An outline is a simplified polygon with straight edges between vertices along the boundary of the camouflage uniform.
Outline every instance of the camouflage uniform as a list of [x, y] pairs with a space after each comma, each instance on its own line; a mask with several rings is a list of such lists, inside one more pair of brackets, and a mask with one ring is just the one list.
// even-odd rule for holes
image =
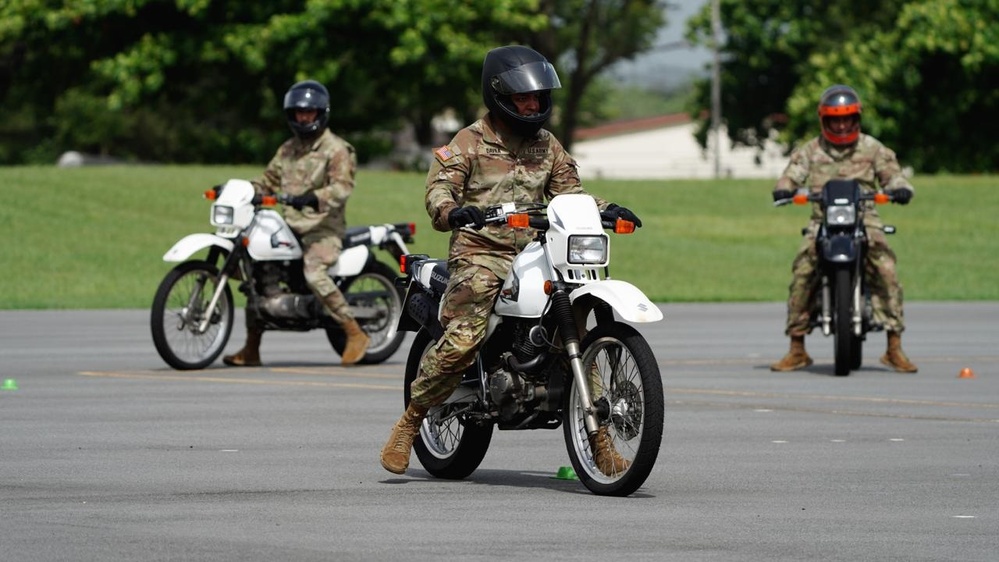
[[[353, 190], [357, 161], [354, 147], [326, 128], [320, 136], [304, 141], [294, 136], [280, 146], [261, 177], [253, 182], [257, 192], [263, 194], [285, 194], [297, 197], [314, 191], [319, 201], [319, 210], [304, 206], [301, 211], [287, 205], [283, 211], [284, 219], [301, 240], [303, 247], [303, 268], [306, 281], [313, 293], [323, 301], [334, 320], [341, 325], [353, 318], [345, 298], [327, 274], [327, 270], [337, 261], [342, 249], [342, 240], [346, 230], [346, 203]], [[251, 324], [249, 313], [246, 323]]]
[[[795, 150], [775, 189], [793, 190], [803, 187], [818, 193], [829, 179], [857, 179], [865, 191], [873, 191], [880, 187], [888, 191], [901, 188], [914, 190], [902, 173], [894, 152], [869, 135], [861, 134], [856, 144], [840, 149], [818, 136]], [[889, 248], [881, 220], [873, 203], [866, 202], [865, 221], [868, 246], [865, 268], [871, 288], [875, 322], [882, 323], [887, 331], [901, 333], [904, 329], [902, 288], [897, 279], [894, 252]], [[802, 336], [810, 332], [810, 314], [818, 286], [815, 270], [818, 257], [814, 241], [824, 216], [818, 204], [814, 202], [810, 225], [792, 265], [793, 278], [789, 288], [788, 313], [785, 333], [790, 336]]]
[[[447, 219], [450, 212], [458, 207], [475, 206], [483, 209], [490, 205], [506, 202], [538, 203], [564, 193], [583, 193], [575, 161], [549, 131], [542, 129], [533, 138], [500, 138], [490, 114], [455, 134], [450, 143], [434, 151], [435, 159], [428, 173], [425, 203], [434, 228], [440, 231], [452, 231]], [[443, 402], [459, 384], [463, 372], [471, 365], [484, 336], [487, 321], [496, 297], [517, 253], [533, 239], [532, 231], [520, 231], [499, 226], [487, 226], [478, 231], [468, 228], [454, 229], [451, 235], [449, 261], [450, 280], [441, 304], [444, 335], [424, 358], [420, 375], [411, 386], [411, 401], [422, 407], [431, 407]], [[594, 197], [599, 209], [607, 208], [608, 201]]]

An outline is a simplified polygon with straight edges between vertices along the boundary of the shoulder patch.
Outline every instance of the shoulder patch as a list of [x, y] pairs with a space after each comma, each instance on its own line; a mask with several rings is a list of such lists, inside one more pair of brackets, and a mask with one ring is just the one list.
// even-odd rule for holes
[[449, 145], [444, 145], [434, 150], [435, 155], [442, 163], [454, 157], [455, 153], [451, 149]]

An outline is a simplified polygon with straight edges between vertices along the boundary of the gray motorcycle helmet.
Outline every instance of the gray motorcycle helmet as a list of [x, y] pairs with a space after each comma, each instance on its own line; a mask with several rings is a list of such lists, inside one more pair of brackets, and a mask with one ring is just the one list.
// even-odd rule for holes
[[[285, 95], [283, 107], [289, 127], [298, 138], [307, 140], [315, 137], [322, 133], [328, 123], [330, 111], [330, 96], [325, 86], [314, 80], [306, 80], [294, 84]], [[295, 115], [295, 109], [314, 109], [318, 111], [317, 118], [313, 122], [305, 124], [296, 122]]]
[[[553, 66], [543, 55], [526, 46], [514, 45], [496, 48], [488, 52], [483, 63], [482, 82], [483, 101], [491, 113], [508, 125], [513, 132], [521, 136], [528, 137], [534, 136], [548, 120], [552, 113], [551, 89], [562, 88], [559, 79]], [[519, 114], [511, 100], [511, 94], [539, 92], [540, 110], [536, 115], [524, 116]]]

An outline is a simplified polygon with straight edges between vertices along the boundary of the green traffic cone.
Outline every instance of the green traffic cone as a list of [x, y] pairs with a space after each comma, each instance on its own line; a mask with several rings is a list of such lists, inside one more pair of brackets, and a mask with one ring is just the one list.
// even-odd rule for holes
[[578, 477], [571, 466], [563, 466], [558, 469], [557, 473], [554, 477], [555, 479], [568, 480], [578, 480]]
[[15, 379], [10, 378], [4, 380], [2, 385], [1, 389], [5, 391], [11, 391], [18, 390], [17, 383]]

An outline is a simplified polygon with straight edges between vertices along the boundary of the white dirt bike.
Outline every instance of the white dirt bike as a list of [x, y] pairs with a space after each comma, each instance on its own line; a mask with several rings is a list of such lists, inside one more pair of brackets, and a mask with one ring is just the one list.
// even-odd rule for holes
[[[610, 254], [608, 228], [623, 233], [635, 231], [633, 222], [603, 220], [592, 196], [569, 194], [554, 197], [549, 204], [509, 203], [485, 209], [486, 223], [535, 230], [536, 236], [515, 259], [488, 320], [486, 335], [475, 364], [465, 372], [460, 386], [443, 404], [429, 410], [413, 447], [423, 467], [436, 478], [461, 479], [471, 474], [485, 457], [494, 427], [505, 430], [562, 428], [573, 469], [586, 488], [598, 495], [627, 496], [639, 488], [652, 471], [660, 448], [664, 419], [664, 396], [660, 372], [653, 351], [639, 331], [628, 323], [656, 322], [663, 318], [662, 312], [634, 284], [607, 278]], [[422, 255], [404, 256], [407, 290], [400, 330], [417, 331], [405, 371], [404, 403], [408, 406], [411, 387], [426, 353], [444, 333], [439, 320], [440, 301], [449, 277], [446, 261]], [[615, 449], [629, 463], [626, 469], [605, 475], [596, 465], [590, 438], [600, 430], [608, 433]]]
[[[164, 261], [181, 263], [168, 272], [156, 291], [151, 310], [151, 330], [156, 349], [165, 362], [177, 370], [203, 369], [215, 361], [226, 347], [233, 327], [234, 302], [229, 280], [240, 281], [239, 290], [246, 295], [246, 306], [256, 311], [266, 330], [303, 331], [323, 328], [333, 349], [341, 355], [346, 346], [346, 335], [311, 292], [304, 280], [301, 243], [277, 210], [265, 208], [279, 204], [279, 198], [256, 195], [251, 182], [233, 179], [204, 193], [213, 202], [210, 218], [216, 234], [202, 233], [186, 235], [164, 254]], [[405, 334], [396, 329], [402, 312], [397, 270], [376, 259], [373, 249], [378, 247], [390, 253], [396, 263], [407, 252], [416, 229], [412, 222], [352, 227], [347, 230], [341, 255], [327, 273], [344, 294], [359, 325], [372, 340], [360, 363], [370, 364], [385, 361], [401, 347]], [[196, 257], [207, 250], [207, 258]]]

